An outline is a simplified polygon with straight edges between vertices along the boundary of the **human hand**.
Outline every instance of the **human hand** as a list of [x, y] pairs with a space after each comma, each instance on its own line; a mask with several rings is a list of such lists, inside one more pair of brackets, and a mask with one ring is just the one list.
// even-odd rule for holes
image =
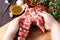
[[53, 24], [55, 24], [57, 22], [53, 17], [53, 16], [48, 13], [44, 12], [39, 12], [42, 17], [44, 17], [45, 24], [45, 28], [46, 30], [50, 30]]
[[19, 24], [20, 17], [16, 17], [18, 18], [13, 19], [10, 23], [7, 30], [5, 35], [3, 39], [4, 40], [13, 40], [18, 30], [19, 26], [18, 24]]

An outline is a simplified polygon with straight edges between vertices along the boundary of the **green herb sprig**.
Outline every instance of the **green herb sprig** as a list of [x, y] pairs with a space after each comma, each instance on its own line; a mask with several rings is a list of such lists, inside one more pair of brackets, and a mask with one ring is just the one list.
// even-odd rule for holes
[[56, 19], [59, 19], [60, 17], [60, 0], [31, 0], [29, 1], [33, 4], [36, 2], [38, 2], [38, 4], [42, 4], [47, 3], [44, 5], [48, 6], [46, 7], [48, 12], [52, 15], [54, 15], [52, 16]]

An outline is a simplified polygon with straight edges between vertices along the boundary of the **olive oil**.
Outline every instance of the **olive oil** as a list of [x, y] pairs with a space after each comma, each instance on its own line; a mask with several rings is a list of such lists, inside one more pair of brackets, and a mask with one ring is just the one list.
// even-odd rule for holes
[[13, 6], [11, 6], [10, 9], [11, 13], [15, 14], [13, 15], [17, 15], [21, 14], [22, 10], [23, 10], [21, 6], [15, 5]]

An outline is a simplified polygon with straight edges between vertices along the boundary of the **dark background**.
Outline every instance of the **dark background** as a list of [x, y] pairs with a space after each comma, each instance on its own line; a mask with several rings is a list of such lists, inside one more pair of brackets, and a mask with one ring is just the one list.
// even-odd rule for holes
[[[9, 15], [9, 12], [10, 14], [9, 7], [0, 19], [0, 26], [1, 26], [7, 23], [13, 19], [13, 17], [12, 19]], [[15, 4], [16, 2], [16, 0], [9, 0], [10, 4], [11, 2], [10, 6]], [[2, 6], [5, 0], [0, 0], [0, 9], [2, 8], [1, 5]], [[1, 14], [1, 13], [0, 12], [0, 14]]]

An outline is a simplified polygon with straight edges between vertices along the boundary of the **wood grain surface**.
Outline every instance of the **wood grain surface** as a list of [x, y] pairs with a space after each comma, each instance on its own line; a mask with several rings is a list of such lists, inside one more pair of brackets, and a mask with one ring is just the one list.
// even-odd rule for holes
[[[37, 26], [33, 26], [32, 28], [31, 26], [30, 32], [27, 38], [25, 39], [28, 40], [51, 40], [50, 30], [49, 32], [48, 30], [45, 34], [43, 33], [42, 32]], [[0, 27], [0, 40], [2, 40], [4, 36], [9, 25], [9, 23], [5, 24], [4, 26]]]
[[[46, 31], [46, 33], [44, 33], [36, 26], [31, 26], [29, 35], [28, 36], [26, 39], [27, 40], [51, 40], [51, 32], [50, 31]], [[9, 25], [9, 23], [5, 24], [4, 26], [0, 27], [0, 40], [2, 40], [4, 36]], [[60, 21], [60, 20], [58, 21], [59, 23]]]

